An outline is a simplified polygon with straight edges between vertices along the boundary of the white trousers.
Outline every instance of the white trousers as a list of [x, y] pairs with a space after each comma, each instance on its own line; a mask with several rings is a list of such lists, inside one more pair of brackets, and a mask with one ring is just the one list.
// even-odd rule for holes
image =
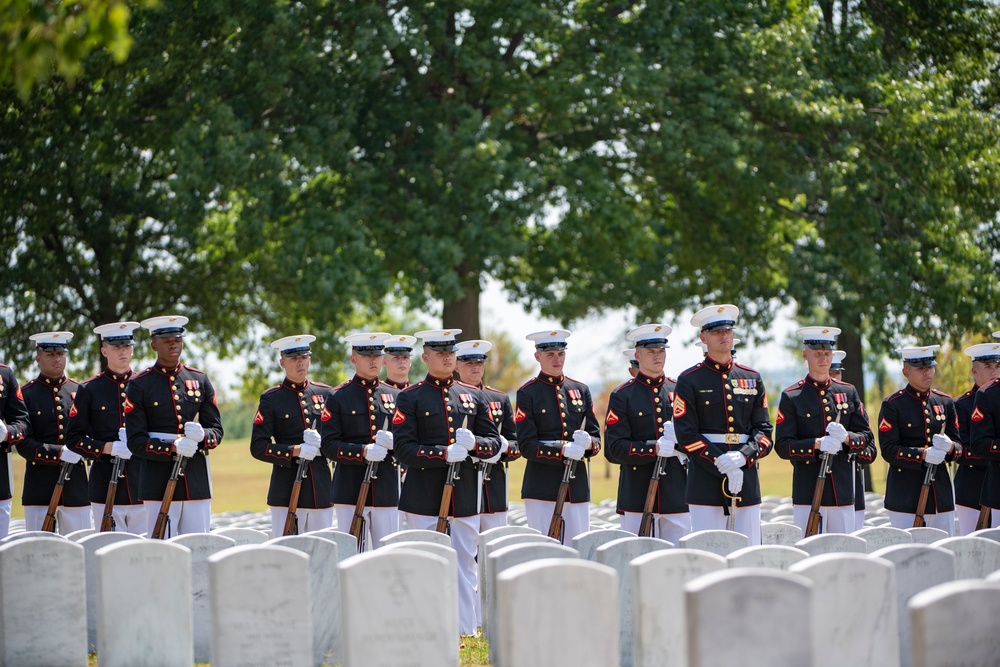
[[[90, 507], [86, 506], [80, 507], [70, 507], [58, 506], [56, 512], [56, 525], [58, 533], [65, 536], [74, 531], [92, 528]], [[37, 531], [41, 529], [49, 506], [24, 506], [26, 531]]]
[[[693, 533], [704, 530], [727, 530], [728, 518], [721, 506], [689, 505]], [[756, 546], [761, 544], [760, 512], [760, 504], [746, 507], [737, 507], [735, 517], [735, 531], [748, 536], [748, 546]]]
[[488, 513], [484, 513], [480, 515], [480, 533], [490, 529], [507, 525], [507, 511], [502, 512]]
[[[691, 517], [689, 513], [659, 514], [654, 514], [651, 536], [668, 541], [677, 546], [680, 538], [691, 532]], [[642, 512], [625, 512], [620, 521], [620, 529], [637, 535], [641, 522]]]
[[[126, 532], [148, 537], [147, 529], [146, 506], [141, 504], [133, 505], [114, 505], [112, 512], [116, 532]], [[104, 504], [91, 503], [91, 511], [95, 529], [99, 531], [104, 515]]]
[[[855, 509], [853, 504], [842, 506], [821, 506], [820, 511], [822, 517], [821, 534], [840, 533], [849, 533], [854, 532], [856, 523]], [[793, 523], [802, 530], [803, 535], [805, 535], [811, 508], [811, 505], [793, 505]]]
[[[576, 536], [588, 531], [590, 527], [589, 519], [590, 503], [564, 503], [562, 514], [564, 521], [564, 527], [562, 543], [568, 546], [572, 546], [572, 539]], [[543, 535], [547, 535], [555, 507], [555, 502], [533, 499], [524, 499], [526, 517], [528, 526], [540, 531]]]
[[[478, 548], [479, 515], [469, 517], [450, 517], [451, 543], [457, 554], [459, 611], [459, 630], [461, 635], [475, 635], [478, 623], [477, 609], [479, 600], [478, 587], [478, 574], [476, 556]], [[437, 517], [403, 512], [409, 529], [436, 530]]]
[[967, 536], [976, 530], [976, 526], [979, 520], [980, 510], [971, 508], [956, 504], [956, 512], [958, 520], [958, 532], [959, 536]]
[[[924, 519], [927, 527], [936, 528], [943, 530], [947, 533], [949, 537], [954, 535], [954, 511], [950, 511], [933, 514], [925, 514]], [[892, 511], [888, 511], [891, 526], [895, 528], [905, 529], [913, 527], [915, 513], [905, 513]]]
[[9, 499], [0, 501], [0, 541], [8, 535], [10, 522], [12, 503], [12, 499]]
[[[211, 516], [211, 499], [202, 500], [172, 501], [168, 513], [169, 521], [165, 538], [186, 534], [210, 532]], [[147, 536], [152, 536], [156, 521], [161, 505], [161, 501], [144, 501], [147, 523]]]
[[[331, 528], [333, 520], [333, 508], [319, 509], [312, 509], [298, 508], [296, 513], [298, 520], [298, 534]], [[271, 537], [275, 538], [283, 535], [288, 508], [269, 506], [272, 522]]]
[[[395, 507], [377, 507], [365, 506], [362, 515], [365, 521], [365, 533], [362, 537], [363, 551], [370, 551], [379, 547], [381, 538], [399, 531], [399, 510]], [[336, 514], [337, 524], [337, 530], [346, 533], [350, 531], [355, 509], [355, 505], [335, 504], [333, 508]]]

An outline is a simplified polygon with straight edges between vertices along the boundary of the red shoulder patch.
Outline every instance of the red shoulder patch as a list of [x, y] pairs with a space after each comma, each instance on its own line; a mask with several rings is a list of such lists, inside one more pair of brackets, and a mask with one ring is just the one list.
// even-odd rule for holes
[[976, 422], [982, 421], [985, 417], [984, 413], [977, 406], [973, 412], [971, 416], [971, 420]]
[[78, 412], [74, 402], [71, 406], [70, 412], [69, 413], [69, 417], [72, 418], [76, 416], [77, 416]]
[[887, 432], [892, 429], [892, 425], [883, 417], [880, 421], [878, 428], [879, 432]]
[[332, 415], [326, 406], [324, 405], [321, 415], [321, 421], [329, 421], [332, 417]]
[[21, 388], [18, 384], [16, 391], [16, 395], [18, 399], [23, 401], [23, 395], [21, 389]]
[[618, 415], [612, 410], [609, 411], [606, 418], [605, 423], [608, 426], [618, 423], [619, 419]]
[[406, 419], [405, 415], [401, 412], [399, 408], [396, 408], [392, 420], [392, 424], [396, 425], [404, 423]]
[[259, 424], [263, 423], [264, 419], [259, 409], [256, 412], [253, 422], [255, 424]]
[[775, 424], [778, 425], [784, 422], [785, 417], [779, 407], [778, 413], [777, 411], [776, 417]]
[[761, 398], [763, 398], [762, 403], [762, 407], [765, 409], [769, 408], [768, 407], [767, 397], [766, 394]]
[[515, 422], [518, 423], [526, 419], [527, 415], [520, 407], [518, 407], [515, 414]]
[[681, 396], [676, 396], [673, 405], [673, 418], [676, 419], [681, 417], [685, 415], [687, 408], [686, 403]]
[[134, 404], [129, 400], [131, 399], [126, 398], [124, 404], [124, 413], [127, 414], [131, 412], [134, 408]]
[[217, 406], [218, 404], [217, 398], [217, 394], [213, 394], [212, 399], [213, 405]]

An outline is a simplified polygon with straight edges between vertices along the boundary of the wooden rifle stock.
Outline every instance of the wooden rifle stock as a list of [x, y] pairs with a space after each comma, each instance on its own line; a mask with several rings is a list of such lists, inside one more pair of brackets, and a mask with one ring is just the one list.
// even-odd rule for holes
[[53, 491], [41, 529], [46, 532], [56, 532], [56, 519], [55, 515], [63, 493], [65, 481], [70, 478], [70, 474], [73, 464], [63, 461], [60, 466], [59, 476]]
[[[653, 514], [653, 509], [659, 486], [659, 479], [663, 471], [663, 465], [666, 463], [657, 456], [652, 475], [648, 486], [641, 519], [637, 535], [647, 537], [652, 536]], [[666, 424], [665, 422], [661, 429], [661, 437]]]
[[286, 518], [283, 530], [283, 536], [298, 535], [297, 507], [301, 490], [302, 480], [305, 475], [305, 470], [308, 465], [308, 460], [300, 459], [297, 470], [295, 479], [292, 486], [288, 508], [287, 509]]
[[[562, 515], [563, 509], [568, 492], [571, 480], [575, 477], [576, 460], [570, 459], [566, 459], [564, 463], [564, 473], [558, 489], [553, 514], [547, 534], [550, 537], [562, 542], [565, 523]], [[583, 430], [586, 425], [586, 416], [584, 416], [579, 430]]]
[[364, 477], [360, 487], [349, 533], [357, 539], [359, 552], [363, 549], [365, 536], [365, 528], [364, 509], [371, 484], [371, 480], [376, 478], [377, 462], [369, 461], [366, 466]]
[[164, 539], [169, 521], [169, 511], [173, 498], [178, 478], [186, 465], [187, 458], [180, 455], [176, 454], [174, 465], [166, 486], [158, 515], [151, 535], [151, 539]]
[[108, 532], [116, 530], [116, 524], [113, 515], [113, 510], [117, 491], [118, 479], [121, 475], [121, 471], [125, 461], [119, 457], [114, 457], [113, 466], [106, 496], [100, 528], [100, 532]]
[[[448, 471], [442, 493], [435, 531], [447, 534], [449, 531], [449, 519], [448, 517], [451, 506], [454, 490], [454, 480], [459, 479], [458, 470], [461, 462], [449, 463]], [[468, 414], [463, 418], [463, 424], [461, 428], [467, 428]]]
[[[929, 495], [929, 491], [935, 477], [937, 465], [931, 464], [925, 464], [925, 474], [918, 499], [914, 518], [913, 527], [925, 527], [926, 524], [924, 516]], [[943, 434], [946, 426], [942, 424], [940, 433]]]
[[[804, 537], [809, 537], [818, 534], [822, 532], [822, 516], [820, 511], [825, 487], [826, 479], [831, 469], [833, 457], [830, 453], [822, 452], [820, 458], [820, 468], [815, 487]], [[840, 423], [842, 414], [838, 406], [835, 410], [836, 415], [835, 419], [836, 423]]]
[[976, 530], [983, 530], [991, 527], [991, 520], [992, 510], [989, 506], [983, 505], [981, 508], [979, 517], [976, 526]]

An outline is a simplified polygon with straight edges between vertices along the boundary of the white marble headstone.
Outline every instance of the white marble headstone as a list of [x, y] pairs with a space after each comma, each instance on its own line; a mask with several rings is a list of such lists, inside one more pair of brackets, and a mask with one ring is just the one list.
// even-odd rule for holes
[[632, 533], [618, 529], [596, 529], [587, 531], [576, 536], [572, 540], [572, 548], [576, 549], [582, 559], [593, 561], [596, 556], [596, 550], [600, 546], [614, 540], [627, 537], [634, 537], [636, 536]]
[[726, 558], [705, 551], [685, 549], [669, 549], [636, 557], [629, 565], [632, 595], [632, 618], [633, 664], [637, 667], [683, 667], [687, 665], [687, 640], [684, 584], [704, 574], [725, 570], [728, 566]]
[[396, 665], [439, 665], [443, 667], [457, 667], [459, 663], [457, 636], [458, 632], [458, 602], [450, 592], [455, 575], [444, 558], [433, 554], [404, 548], [380, 549], [355, 556], [340, 563], [342, 608], [350, 612], [343, 615], [343, 667], [378, 667]]
[[0, 665], [87, 665], [86, 600], [83, 547], [64, 538], [28, 537], [0, 545]]
[[995, 541], [1000, 542], [1000, 527], [993, 527], [995, 528], [990, 528], [978, 530], [970, 534], [970, 536], [980, 537], [985, 539], [989, 539]]
[[794, 546], [798, 541], [802, 539], [803, 533], [801, 529], [793, 524], [781, 522], [761, 523], [761, 541], [762, 545], [779, 545]]
[[691, 549], [697, 549], [710, 552], [725, 557], [737, 550], [747, 547], [749, 543], [747, 536], [737, 532], [721, 530], [704, 530], [691, 533], [681, 538], [676, 546], [680, 548]]
[[313, 664], [309, 556], [299, 551], [282, 546], [243, 545], [233, 547], [208, 557], [212, 657], [212, 667], [246, 667], [260, 665], [286, 665], [290, 667], [308, 667]]
[[614, 540], [597, 548], [595, 562], [612, 567], [618, 574], [619, 627], [620, 633], [619, 637], [620, 667], [633, 667], [633, 643], [632, 639], [633, 625], [632, 609], [633, 605], [631, 579], [629, 575], [629, 565], [634, 558], [651, 553], [675, 548], [671, 542], [657, 538], [633, 536]]
[[338, 549], [337, 553], [339, 562], [358, 554], [358, 547], [356, 538], [348, 533], [342, 532], [331, 528], [305, 533], [305, 535], [314, 536], [334, 542]]
[[790, 566], [789, 572], [802, 575], [813, 581], [813, 667], [842, 667], [846, 665], [871, 665], [881, 667], [898, 667], [900, 661], [894, 565], [890, 562], [858, 553], [830, 553], [809, 558]]
[[94, 528], [87, 528], [75, 531], [70, 533], [65, 536], [69, 541], [77, 542], [84, 537], [94, 534], [97, 532]]
[[[578, 667], [582, 665], [609, 666], [618, 664], [617, 573], [609, 567], [581, 559], [560, 559], [539, 560], [512, 566], [498, 575], [496, 589], [496, 641], [499, 649], [496, 667]], [[541, 545], [526, 545], [512, 548], [530, 548]]]
[[193, 626], [191, 601], [191, 555], [187, 548], [164, 540], [124, 540], [103, 547], [94, 554], [95, 576], [92, 580], [96, 592], [97, 650], [101, 667], [153, 667], [166, 666], [188, 667], [193, 663]]
[[486, 544], [498, 538], [518, 534], [528, 534], [541, 535], [541, 532], [528, 526], [506, 525], [488, 529], [480, 533], [478, 540], [479, 553], [482, 553]]
[[[479, 592], [482, 617], [482, 624], [484, 635], [488, 637], [487, 630], [488, 622], [487, 618], [493, 607], [492, 603], [494, 578], [487, 576], [485, 564], [489, 561], [489, 556], [498, 549], [517, 544], [536, 543], [561, 544], [558, 540], [542, 534], [538, 531], [527, 529], [532, 531], [497, 536], [484, 544], [480, 539], [480, 549], [477, 555], [479, 583]], [[508, 528], [528, 528], [517, 526], [504, 526], [490, 531]]]
[[0, 540], [0, 544], [8, 544], [8, 543], [24, 539], [35, 538], [49, 538], [62, 540], [66, 540], [67, 538], [59, 534], [46, 531], [24, 531], [17, 533], [12, 533]]
[[446, 546], [451, 546], [451, 536], [436, 531], [420, 529], [409, 529], [396, 532], [381, 538], [378, 546], [382, 546], [396, 542], [402, 542], [423, 541], [432, 542]]
[[868, 553], [872, 553], [885, 547], [901, 544], [911, 544], [913, 541], [912, 536], [904, 530], [887, 526], [872, 526], [850, 533], [853, 535], [866, 540]]
[[950, 550], [955, 556], [955, 579], [981, 579], [1000, 568], [1000, 542], [972, 536], [946, 538], [933, 543], [934, 546]]
[[915, 594], [938, 584], [954, 580], [955, 568], [955, 557], [950, 551], [929, 545], [901, 544], [883, 548], [869, 555], [886, 559], [895, 565], [899, 636], [900, 642], [900, 663], [902, 667], [911, 667], [910, 639], [910, 629], [908, 609], [908, 602]]
[[232, 527], [213, 531], [213, 534], [233, 539], [237, 546], [248, 545], [257, 545], [265, 543], [269, 538], [268, 534], [262, 531], [249, 528]]
[[195, 663], [211, 663], [210, 592], [208, 578], [208, 557], [220, 551], [235, 546], [235, 541], [230, 538], [211, 533], [193, 533], [173, 537], [166, 541], [188, 548], [191, 553], [191, 594], [194, 635], [193, 647]]
[[[458, 605], [458, 591], [461, 584], [461, 577], [458, 572], [457, 553], [454, 548], [433, 542], [421, 541], [415, 541], [413, 542], [398, 542], [383, 545], [382, 549], [408, 549], [428, 553], [442, 557], [448, 562], [448, 568], [456, 574], [452, 582], [453, 591], [447, 591], [446, 594], [450, 600], [453, 596]], [[459, 638], [459, 634], [456, 634], [456, 642]]]
[[805, 538], [796, 543], [795, 546], [813, 556], [830, 553], [852, 553], [867, 554], [867, 543], [864, 539], [851, 535], [830, 533], [828, 534], [820, 534]]
[[949, 537], [947, 532], [938, 528], [924, 527], [911, 527], [904, 530], [911, 535], [913, 543], [918, 544], [932, 544], [937, 541]]
[[[703, 575], [685, 585], [689, 657], [688, 667], [719, 667], [723, 665], [756, 664], [771, 667], [799, 667], [810, 665], [812, 660], [812, 582], [805, 577], [779, 570], [738, 568]], [[773, 623], [774, 619], [794, 619], [795, 632], [765, 632], [762, 625]]]
[[341, 660], [341, 644], [340, 631], [342, 623], [340, 604], [340, 589], [338, 563], [338, 545], [332, 541], [308, 534], [292, 536], [284, 536], [270, 540], [265, 544], [288, 547], [303, 552], [309, 556], [309, 566], [311, 601], [311, 617], [313, 633], [313, 666], [318, 667], [324, 664], [338, 664]]
[[116, 532], [98, 532], [83, 536], [76, 542], [84, 548], [84, 562], [86, 579], [88, 583], [86, 604], [87, 610], [88, 649], [91, 653], [97, 650], [96, 588], [93, 584], [97, 575], [95, 552], [103, 547], [125, 541], [143, 540], [141, 536], [125, 532]]
[[786, 570], [793, 564], [809, 557], [808, 553], [798, 548], [782, 545], [757, 545], [742, 548], [730, 553], [727, 557], [730, 568], [766, 568]]
[[962, 580], [938, 585], [912, 596], [909, 610], [912, 628], [912, 663], [914, 667], [995, 667], [1000, 661], [1000, 634], [997, 621], [1000, 616], [1000, 584], [982, 581]]

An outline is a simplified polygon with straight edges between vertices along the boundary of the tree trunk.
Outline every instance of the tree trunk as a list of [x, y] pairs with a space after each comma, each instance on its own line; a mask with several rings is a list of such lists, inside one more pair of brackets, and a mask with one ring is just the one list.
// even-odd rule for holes
[[481, 339], [481, 335], [479, 305], [481, 289], [478, 278], [478, 274], [469, 277], [463, 296], [459, 299], [445, 302], [443, 307], [442, 326], [462, 329], [462, 333], [457, 337], [461, 340], [468, 340]]

